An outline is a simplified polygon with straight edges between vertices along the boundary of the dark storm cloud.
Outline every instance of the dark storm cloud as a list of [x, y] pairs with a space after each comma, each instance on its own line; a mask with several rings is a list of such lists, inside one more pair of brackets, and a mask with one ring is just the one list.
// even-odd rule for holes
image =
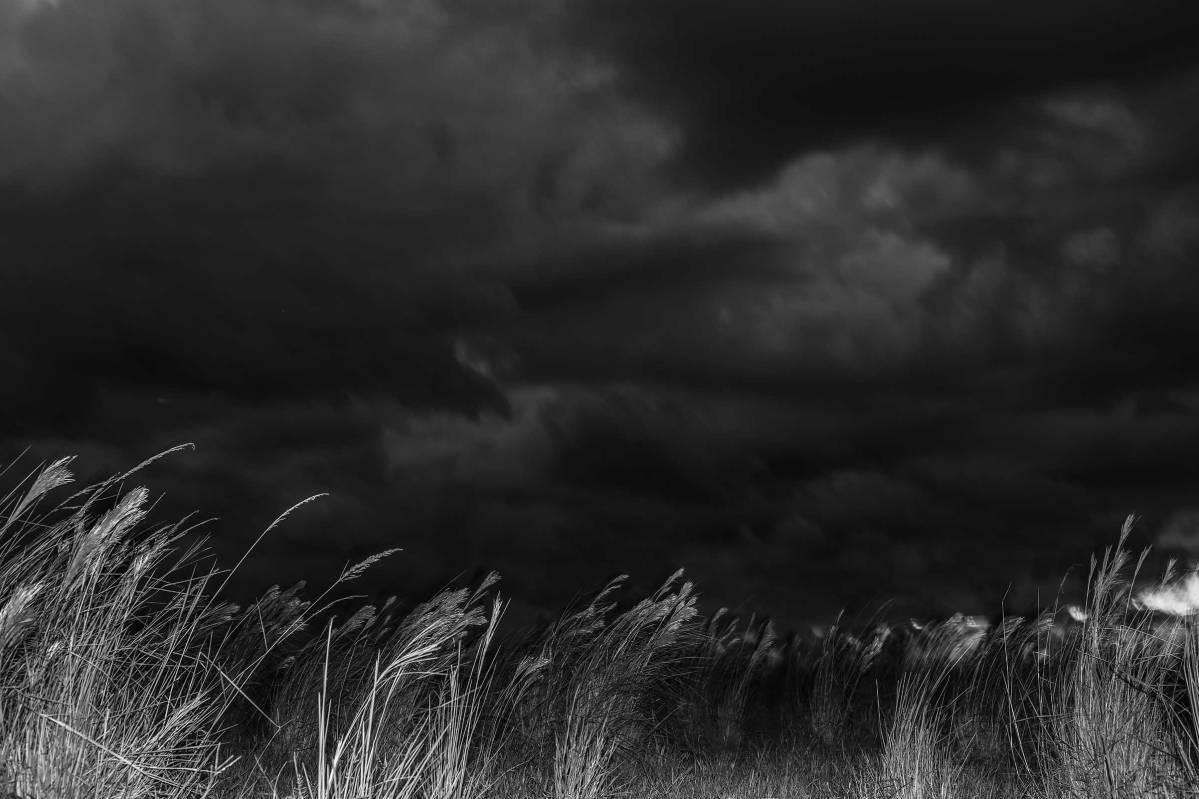
[[471, 4], [113, 2], [31, 2], [8, 6], [0, 51], [0, 229], [4, 246], [0, 306], [6, 320], [0, 353], [34, 403], [3, 394], [32, 425], [39, 417], [59, 427], [87, 410], [97, 383], [154, 384], [162, 389], [219, 390], [246, 396], [383, 392], [420, 404], [467, 409], [504, 404], [493, 385], [455, 360], [453, 330], [511, 312], [511, 300], [501, 280], [476, 267], [569, 221], [597, 169], [612, 177], [601, 201], [615, 207], [634, 186], [618, 187], [639, 156], [618, 125], [590, 124], [585, 81], [559, 74], [557, 54], [531, 49], [537, 27]]
[[[848, 148], [838, 133], [822, 151], [798, 137], [794, 159], [771, 185], [703, 199], [672, 193], [654, 171], [676, 144], [666, 125], [673, 103], [634, 112], [617, 92], [608, 66], [550, 42], [556, 19], [552, 4], [518, 13], [481, 4], [125, 3], [103, 5], [27, 3], [6, 45], [3, 97], [18, 123], [4, 129], [4, 210], [13, 270], [5, 274], [17, 339], [8, 346], [43, 383], [60, 360], [83, 381], [89, 376], [254, 394], [360, 389], [468, 409], [503, 402], [484, 377], [455, 358], [454, 337], [461, 328], [506, 343], [529, 376], [739, 383], [842, 392], [856, 382], [935, 371], [940, 360], [1032, 345], [1097, 350], [1077, 334], [1107, 320], [1104, 298], [1124, 295], [1120, 267], [1104, 266], [1103, 246], [1127, 261], [1147, 188], [1162, 193], [1145, 175], [1183, 145], [1167, 101], [1181, 91], [1038, 96], [1067, 72], [1032, 59], [1047, 80], [1028, 86], [1012, 77], [1027, 111], [986, 133], [993, 160], [965, 163], [944, 148], [904, 153], [881, 143]], [[1120, 9], [1094, 10], [1087, 45], [1066, 26], [1083, 7], [1050, 14], [1021, 5], [1001, 15], [976, 7], [950, 12], [887, 7], [814, 14], [797, 50], [818, 61], [857, 35], [952, 64], [976, 60], [1001, 73], [1002, 54], [1043, 52], [1025, 33], [1035, 29], [1099, 78], [1091, 52], [1113, 52]], [[677, 19], [679, 42], [742, 35], [799, 28], [809, 12], [768, 4], [741, 9], [734, 25], [714, 26], [721, 14], [702, 3]], [[617, 5], [589, 31], [632, 28], [651, 38], [663, 34], [667, 8]], [[920, 90], [928, 108], [953, 109], [955, 95], [934, 81]], [[763, 39], [761, 62], [784, 76], [780, 34]], [[895, 115], [868, 92], [852, 104], [885, 120]], [[1142, 53], [1137, 24], [1125, 28], [1129, 71]], [[879, 33], [899, 18], [924, 44]], [[637, 48], [638, 58], [681, 59], [680, 49]], [[58, 305], [63, 327], [39, 330], [34, 320]], [[986, 30], [981, 56], [962, 57], [945, 42], [975, 45]], [[851, 63], [873, 76], [891, 56], [883, 54]], [[753, 57], [729, 80], [762, 80]], [[992, 107], [995, 80], [979, 82], [978, 101]], [[662, 73], [706, 80], [699, 67]], [[834, 60], [825, 72], [831, 82], [847, 64]], [[828, 108], [813, 116], [842, 125]], [[855, 138], [878, 138], [868, 125]]]
[[1010, 105], [1050, 90], [1079, 85], [1135, 81], [1195, 63], [1199, 29], [1189, 4], [1180, 0], [1150, 3], [1071, 0], [1064, 2], [876, 2], [798, 3], [774, 0], [753, 3], [598, 1], [581, 3], [575, 22], [578, 38], [621, 63], [629, 90], [678, 121], [684, 142], [679, 161], [686, 174], [718, 187], [761, 181], [799, 152], [853, 140], [879, 139], [923, 145], [933, 140], [964, 153], [976, 149], [978, 130], [1019, 111]]
[[[1192, 314], [1198, 285], [1189, 266], [1194, 256], [1199, 209], [1176, 134], [1194, 123], [1161, 97], [1181, 95], [1177, 88], [1133, 97], [1090, 90], [1042, 97], [1024, 124], [991, 132], [997, 154], [988, 164], [966, 164], [938, 147], [916, 153], [869, 143], [796, 157], [771, 183], [698, 202], [659, 226], [654, 251], [642, 237], [610, 240], [598, 275], [571, 272], [514, 293], [523, 313], [510, 328], [531, 374], [642, 380], [836, 397], [910, 395], [927, 404], [949, 395], [986, 407], [1109, 405], [1133, 388], [1180, 389], [1194, 383]], [[710, 249], [723, 271], [689, 249], [681, 230], [741, 230]], [[1163, 159], [1180, 165], [1177, 175], [1162, 168]]]
[[[503, 265], [538, 260], [565, 241], [599, 241], [603, 226], [637, 218], [658, 185], [645, 167], [666, 144], [656, 122], [604, 91], [605, 74], [553, 46], [532, 4], [506, 10], [496, 3], [42, 2], [23, 0], [0, 7], [0, 329], [0, 414], [4, 449], [40, 458], [78, 452], [84, 477], [100, 477], [183, 441], [197, 445], [146, 474], [172, 511], [217, 515], [222, 552], [235, 556], [281, 510], [313, 493], [332, 491], [334, 498], [305, 509], [262, 552], [255, 568], [281, 572], [264, 579], [328, 578], [338, 562], [401, 539], [407, 556], [395, 569], [406, 595], [436, 588], [455, 571], [520, 563], [479, 560], [522, 535], [553, 540], [592, 499], [537, 499], [549, 434], [519, 390], [502, 390], [489, 375], [494, 366], [461, 348], [460, 328], [494, 327], [515, 312]], [[580, 562], [568, 542], [554, 548], [564, 566]]]
[[1011, 580], [1023, 602], [1116, 533], [1123, 514], [1135, 510], [1180, 541], [1196, 498], [1198, 308], [1197, 79], [1181, 40], [1195, 33], [1174, 5], [947, 6], [663, 3], [249, 2], [25, 0], [0, 6], [0, 405], [3, 447], [42, 458], [77, 452], [95, 477], [185, 441], [197, 444], [147, 475], [178, 510], [222, 517], [212, 530], [233, 556], [283, 509], [318, 491], [334, 495], [297, 513], [254, 557], [267, 580], [329, 579], [344, 563], [390, 545], [404, 546], [371, 587], [419, 596], [457, 573], [499, 567], [517, 594], [551, 605], [622, 570], [649, 582], [686, 565], [713, 598], [801, 621], [893, 595], [909, 610], [993, 610]]

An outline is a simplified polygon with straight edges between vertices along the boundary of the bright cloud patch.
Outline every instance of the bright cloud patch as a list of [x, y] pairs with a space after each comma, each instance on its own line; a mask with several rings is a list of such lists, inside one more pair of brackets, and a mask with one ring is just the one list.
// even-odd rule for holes
[[1192, 572], [1177, 582], [1141, 592], [1137, 597], [1140, 604], [1148, 610], [1178, 616], [1188, 616], [1199, 612], [1199, 573]]

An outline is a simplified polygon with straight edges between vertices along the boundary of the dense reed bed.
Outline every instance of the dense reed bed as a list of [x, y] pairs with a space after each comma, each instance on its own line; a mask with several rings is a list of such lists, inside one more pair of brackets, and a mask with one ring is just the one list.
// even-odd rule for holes
[[547, 627], [497, 643], [504, 605], [494, 576], [402, 610], [396, 601], [353, 607], [327, 599], [378, 559], [348, 568], [324, 594], [305, 599], [302, 587], [273, 588], [243, 608], [221, 599], [228, 573], [214, 565], [181, 524], [151, 524], [147, 491], [126, 488], [130, 473], [74, 493], [66, 459], [31, 474], [0, 502], [0, 798], [237, 797], [276, 799], [408, 799], [682, 797], [1187, 797], [1199, 792], [1199, 632], [1190, 616], [1153, 609], [1190, 576], [1168, 574], [1158, 595], [1142, 595], [1133, 588], [1140, 563], [1126, 551], [1126, 536], [1093, 563], [1085, 605], [991, 623], [960, 616], [927, 624], [836, 624], [822, 633], [780, 635], [769, 622], [700, 615], [694, 586], [678, 573], [640, 601], [624, 596], [618, 579]]

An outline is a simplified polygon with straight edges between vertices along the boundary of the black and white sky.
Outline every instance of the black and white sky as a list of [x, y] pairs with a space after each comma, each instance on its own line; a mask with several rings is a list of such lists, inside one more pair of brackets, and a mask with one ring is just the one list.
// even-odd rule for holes
[[406, 548], [373, 576], [378, 590], [418, 593], [489, 566], [531, 607], [553, 606], [623, 570], [649, 585], [685, 565], [710, 600], [802, 621], [891, 596], [912, 612], [986, 611], [1055, 591], [1065, 569], [1116, 538], [1125, 513], [1142, 513], [1141, 540], [1199, 554], [1199, 25], [1185, 0], [954, 0], [0, 0], [0, 457], [27, 464], [73, 452], [84, 474], [108, 475], [179, 442], [196, 444], [146, 473], [167, 514], [198, 510], [222, 551], [236, 554], [280, 511], [314, 492], [332, 496], [301, 511], [265, 542], [247, 580], [322, 582], [348, 561], [388, 546]]

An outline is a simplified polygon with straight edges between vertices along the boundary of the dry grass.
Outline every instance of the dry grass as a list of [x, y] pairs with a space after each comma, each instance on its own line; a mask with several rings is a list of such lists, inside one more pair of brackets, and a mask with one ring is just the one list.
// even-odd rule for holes
[[[676, 573], [647, 599], [622, 602], [620, 579], [546, 628], [503, 646], [497, 644], [503, 608], [493, 576], [472, 589], [448, 590], [402, 613], [396, 601], [354, 609], [303, 597], [303, 587], [273, 588], [243, 610], [219, 599], [228, 576], [186, 541], [186, 526], [149, 524], [147, 492], [124, 487], [129, 473], [69, 496], [68, 460], [33, 473], [0, 502], [0, 797], [387, 799], [770, 797], [1175, 797], [1194, 796], [1199, 785], [1199, 629], [1191, 618], [1165, 617], [1133, 591], [1140, 565], [1125, 549], [1126, 535], [1093, 566], [1087, 603], [1073, 623], [1057, 611], [989, 626], [961, 616], [922, 626], [835, 626], [823, 635], [777, 639], [770, 623], [700, 616], [693, 586]], [[355, 579], [377, 557], [343, 572], [340, 582]], [[1186, 590], [1162, 591], [1177, 606]]]

